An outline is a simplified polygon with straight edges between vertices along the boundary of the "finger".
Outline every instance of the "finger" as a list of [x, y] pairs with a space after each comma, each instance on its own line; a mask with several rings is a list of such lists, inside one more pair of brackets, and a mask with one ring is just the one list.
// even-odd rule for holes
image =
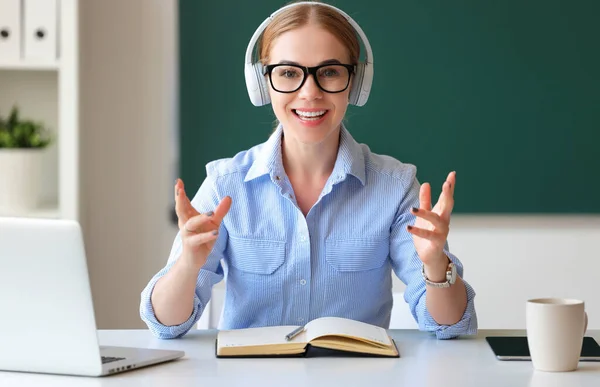
[[452, 212], [454, 204], [454, 199], [452, 195], [451, 183], [447, 181], [442, 185], [442, 191], [439, 198], [440, 208], [440, 214], [441, 218], [445, 221], [449, 221], [450, 216]]
[[184, 223], [187, 222], [188, 218], [183, 208], [181, 197], [181, 192], [183, 189], [183, 184], [181, 180], [177, 179], [174, 187], [175, 201], [175, 211], [178, 218], [179, 227], [181, 228]]
[[186, 238], [186, 242], [189, 246], [196, 247], [207, 243], [214, 240], [218, 237], [218, 230], [215, 230], [202, 233], [198, 233], [192, 234]]
[[447, 180], [449, 182], [450, 186], [450, 193], [452, 197], [454, 197], [454, 193], [456, 182], [456, 171], [453, 171], [449, 173]]
[[212, 217], [213, 217], [213, 211], [209, 211], [209, 212], [191, 217], [185, 224], [186, 231], [193, 232], [202, 232], [215, 229]]
[[198, 211], [192, 206], [191, 202], [186, 193], [184, 184], [181, 179], [177, 179], [176, 184], [175, 190], [176, 196], [176, 205], [180, 204], [179, 205], [180, 214], [178, 212], [178, 218], [182, 219], [183, 223], [187, 222], [190, 218], [198, 214]]
[[423, 210], [425, 209], [420, 209], [413, 207], [411, 212], [416, 216], [420, 218], [424, 219], [428, 221], [433, 225], [435, 229], [444, 232], [448, 228], [445, 222], [441, 219], [439, 215], [431, 211]]
[[231, 197], [227, 196], [220, 201], [219, 205], [215, 208], [214, 213], [214, 214], [211, 218], [212, 223], [217, 226], [219, 226], [221, 222], [230, 209], [232, 202], [232, 201]]
[[430, 211], [431, 209], [431, 188], [429, 183], [423, 183], [420, 188], [419, 198], [420, 204], [420, 208]]
[[436, 239], [437, 238], [437, 234], [433, 231], [427, 230], [420, 228], [408, 225], [407, 230], [412, 234], [425, 239], [432, 240]]

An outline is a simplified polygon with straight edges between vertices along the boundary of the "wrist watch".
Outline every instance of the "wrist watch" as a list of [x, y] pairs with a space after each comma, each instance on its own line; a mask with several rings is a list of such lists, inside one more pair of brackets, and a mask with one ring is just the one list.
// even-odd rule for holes
[[454, 263], [450, 262], [447, 268], [446, 275], [446, 282], [433, 282], [428, 279], [425, 273], [425, 267], [426, 266], [422, 265], [422, 275], [427, 285], [432, 287], [439, 288], [447, 288], [454, 284], [456, 280], [457, 272], [456, 267]]

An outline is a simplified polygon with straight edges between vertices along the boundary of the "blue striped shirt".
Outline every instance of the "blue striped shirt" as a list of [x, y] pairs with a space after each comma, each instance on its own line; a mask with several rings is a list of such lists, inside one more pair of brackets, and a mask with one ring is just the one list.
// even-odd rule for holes
[[[388, 328], [392, 309], [392, 271], [407, 285], [404, 296], [420, 330], [433, 331], [440, 340], [477, 332], [473, 288], [465, 281], [468, 299], [466, 311], [460, 321], [453, 325], [439, 325], [431, 316], [426, 307], [426, 287], [421, 272], [422, 265], [406, 227], [416, 219], [409, 210], [414, 206], [418, 207], [419, 184], [416, 178], [416, 168], [390, 157], [372, 153], [366, 145], [357, 143], [342, 125], [338, 154], [333, 171], [317, 201], [305, 217], [296, 203], [293, 189], [283, 167], [281, 150], [282, 130], [280, 125], [267, 141], [229, 158], [207, 163], [207, 177], [192, 200], [192, 205], [200, 212], [212, 211], [224, 196], [232, 197], [232, 206], [222, 223], [213, 249], [198, 276], [192, 315], [179, 326], [164, 326], [156, 318], [149, 298], [157, 280], [167, 272], [182, 252], [181, 235], [176, 236], [167, 264], [149, 282], [141, 294], [140, 315], [151, 331], [159, 338], [177, 338], [188, 332], [199, 319], [210, 298], [212, 286], [225, 278], [226, 284], [224, 307], [218, 328], [229, 329], [279, 325], [301, 325], [319, 317], [334, 316], [353, 319]], [[458, 269], [458, 274], [462, 277], [463, 267], [459, 260], [449, 252], [447, 243], [445, 252]]]

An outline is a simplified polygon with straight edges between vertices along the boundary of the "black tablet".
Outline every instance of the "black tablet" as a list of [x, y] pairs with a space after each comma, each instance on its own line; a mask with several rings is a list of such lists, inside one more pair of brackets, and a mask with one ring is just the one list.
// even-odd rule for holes
[[[487, 336], [486, 340], [490, 346], [496, 357], [500, 360], [531, 360], [526, 336]], [[600, 347], [593, 337], [585, 336], [583, 342], [580, 361], [600, 361]]]

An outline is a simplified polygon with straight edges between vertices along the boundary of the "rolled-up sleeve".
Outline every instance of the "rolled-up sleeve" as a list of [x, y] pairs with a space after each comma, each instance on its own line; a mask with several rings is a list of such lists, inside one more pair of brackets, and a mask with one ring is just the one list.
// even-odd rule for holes
[[[224, 275], [221, 263], [226, 246], [228, 237], [227, 230], [222, 222], [219, 231], [219, 235], [205, 264], [200, 271], [197, 280], [193, 303], [193, 310], [188, 320], [177, 326], [166, 326], [157, 320], [151, 301], [152, 292], [156, 284], [173, 266], [181, 254], [182, 250], [182, 242], [180, 232], [176, 235], [167, 263], [161, 270], [152, 277], [141, 293], [140, 312], [140, 317], [146, 324], [151, 332], [157, 337], [163, 339], [169, 339], [178, 338], [186, 334], [200, 318], [211, 297], [212, 287], [223, 279]], [[220, 199], [217, 195], [210, 178], [206, 178], [191, 202], [193, 207], [201, 213], [214, 210]]]
[[[452, 325], [441, 325], [436, 322], [430, 314], [426, 306], [426, 286], [421, 273], [421, 268], [420, 263], [417, 271], [411, 274], [411, 278], [407, 280], [407, 287], [404, 296], [410, 307], [412, 313], [415, 317], [419, 325], [419, 329], [427, 331], [435, 332], [437, 339], [450, 339], [462, 335], [473, 335], [477, 333], [477, 318], [474, 303], [475, 292], [471, 285], [463, 279], [467, 293], [467, 305], [462, 317], [458, 322]], [[456, 266], [458, 275], [463, 278], [463, 266], [457, 258], [445, 249], [447, 255]]]
[[404, 299], [408, 303], [412, 314], [418, 324], [420, 330], [434, 332], [438, 339], [450, 339], [462, 335], [472, 335], [477, 333], [477, 317], [474, 304], [475, 292], [471, 285], [464, 278], [464, 268], [459, 259], [449, 251], [448, 243], [446, 243], [444, 251], [449, 258], [456, 266], [458, 275], [462, 278], [466, 288], [467, 296], [467, 306], [461, 319], [453, 325], [439, 325], [430, 314], [426, 306], [426, 285], [421, 272], [422, 264], [415, 249], [411, 233], [406, 230], [406, 226], [414, 223], [416, 217], [410, 211], [411, 207], [419, 207], [419, 193], [420, 185], [415, 177], [411, 186], [407, 188], [407, 192], [400, 206], [391, 232], [390, 247], [390, 254], [394, 271], [400, 280], [406, 284]]

